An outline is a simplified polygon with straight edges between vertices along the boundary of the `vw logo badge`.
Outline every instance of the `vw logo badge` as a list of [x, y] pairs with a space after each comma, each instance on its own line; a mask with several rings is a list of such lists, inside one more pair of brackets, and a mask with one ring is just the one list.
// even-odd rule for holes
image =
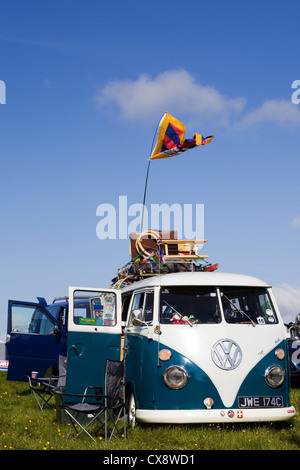
[[224, 370], [232, 370], [238, 367], [241, 362], [242, 358], [242, 353], [241, 349], [237, 343], [230, 339], [221, 339], [214, 344], [212, 348], [211, 355], [212, 359], [216, 366]]

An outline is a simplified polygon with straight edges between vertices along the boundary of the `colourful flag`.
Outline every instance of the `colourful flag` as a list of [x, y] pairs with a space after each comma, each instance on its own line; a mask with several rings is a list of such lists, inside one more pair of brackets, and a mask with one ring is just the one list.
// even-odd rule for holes
[[165, 261], [163, 252], [161, 244], [160, 243], [158, 244], [157, 257], [160, 263], [160, 265], [165, 265]]
[[161, 248], [159, 249], [154, 252], [150, 253], [149, 256], [142, 260], [141, 263], [150, 262], [150, 263], [154, 269], [155, 268], [159, 265], [159, 266], [163, 266], [165, 263], [163, 253]]
[[151, 155], [150, 160], [162, 158], [168, 158], [180, 154], [189, 149], [196, 147], [196, 146], [208, 144], [214, 137], [213, 135], [205, 138], [199, 134], [194, 134], [193, 139], [184, 139], [185, 133], [185, 125], [166, 112], [159, 123], [158, 134], [156, 145]]

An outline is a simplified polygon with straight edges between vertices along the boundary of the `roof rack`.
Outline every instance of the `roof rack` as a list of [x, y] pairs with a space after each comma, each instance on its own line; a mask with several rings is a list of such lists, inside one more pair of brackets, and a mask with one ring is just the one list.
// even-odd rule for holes
[[218, 268], [218, 264], [213, 265], [206, 261], [207, 255], [198, 255], [198, 248], [199, 244], [203, 244], [208, 240], [179, 240], [177, 237], [177, 231], [163, 231], [150, 229], [140, 233], [134, 232], [129, 234], [129, 253], [131, 257], [131, 261], [118, 270], [118, 276], [112, 280], [112, 285], [116, 287], [120, 287], [131, 283], [149, 276], [174, 272], [195, 271], [213, 271]]

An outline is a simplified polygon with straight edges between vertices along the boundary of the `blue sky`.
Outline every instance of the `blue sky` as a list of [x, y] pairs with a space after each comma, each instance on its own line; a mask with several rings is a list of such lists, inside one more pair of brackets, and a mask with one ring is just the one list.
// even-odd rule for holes
[[34, 300], [36, 296], [44, 296], [50, 301], [56, 296], [66, 295], [68, 285], [108, 286], [117, 269], [129, 261], [128, 240], [100, 240], [96, 234], [98, 206], [105, 203], [118, 206], [119, 195], [127, 195], [128, 205], [142, 202], [147, 165], [153, 137], [159, 119], [166, 110], [186, 124], [186, 138], [195, 133], [216, 136], [209, 145], [189, 151], [182, 156], [151, 162], [146, 203], [205, 204], [205, 236], [208, 240], [202, 253], [208, 254], [210, 262], [219, 262], [221, 271], [249, 274], [264, 279], [273, 286], [283, 314], [289, 320], [300, 311], [300, 196], [299, 183], [300, 105], [292, 103], [292, 82], [300, 79], [299, 62], [299, 33], [300, 5], [297, 0], [265, 2], [254, 0], [203, 1], [135, 0], [108, 2], [100, 0], [2, 0], [0, 7], [0, 78], [6, 85], [6, 104], [0, 104], [1, 203], [0, 258], [0, 334], [5, 332], [7, 299]]

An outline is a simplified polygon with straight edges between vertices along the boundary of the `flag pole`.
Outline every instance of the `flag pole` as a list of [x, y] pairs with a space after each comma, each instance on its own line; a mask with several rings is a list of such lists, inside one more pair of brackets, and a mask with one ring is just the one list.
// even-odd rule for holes
[[[150, 154], [150, 156], [148, 162], [146, 177], [144, 188], [143, 203], [142, 207], [141, 224], [141, 232], [143, 232], [143, 228], [144, 212], [146, 196], [148, 181], [149, 172], [151, 160], [150, 159], [153, 149], [156, 136], [157, 136], [157, 132], [162, 119], [163, 118], [161, 118], [156, 128], [152, 143]], [[161, 116], [163, 117], [165, 113]]]
[[[143, 209], [144, 209], [146, 198], [146, 194], [147, 190], [148, 180], [150, 165], [151, 160], [149, 158], [148, 163], [146, 178], [144, 192], [143, 205]], [[143, 223], [143, 218], [142, 221]], [[143, 225], [142, 223], [141, 225]], [[142, 226], [141, 227], [142, 229]]]
[[146, 197], [146, 193], [147, 189], [148, 180], [150, 165], [151, 160], [149, 158], [148, 162], [148, 166], [147, 168], [146, 179], [144, 189], [143, 203], [142, 208], [141, 225], [141, 232], [143, 232], [143, 228], [144, 210]]

